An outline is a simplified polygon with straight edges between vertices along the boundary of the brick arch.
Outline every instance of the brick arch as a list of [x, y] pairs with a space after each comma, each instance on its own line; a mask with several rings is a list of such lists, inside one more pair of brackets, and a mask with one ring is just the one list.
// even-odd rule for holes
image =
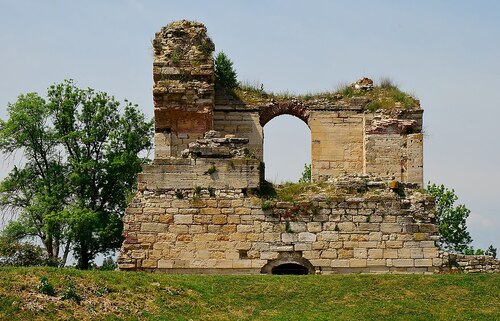
[[309, 126], [308, 122], [309, 116], [309, 111], [306, 106], [295, 102], [285, 103], [278, 103], [266, 108], [262, 109], [259, 113], [259, 118], [260, 124], [263, 128], [269, 121], [278, 116], [286, 114], [294, 116], [302, 120]]

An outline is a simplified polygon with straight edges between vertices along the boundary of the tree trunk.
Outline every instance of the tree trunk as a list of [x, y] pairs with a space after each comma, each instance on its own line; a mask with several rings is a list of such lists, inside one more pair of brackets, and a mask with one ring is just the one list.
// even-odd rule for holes
[[84, 244], [82, 244], [80, 248], [80, 249], [79, 268], [82, 270], [88, 270], [90, 266], [89, 262], [90, 260], [90, 256], [88, 252], [88, 247]]

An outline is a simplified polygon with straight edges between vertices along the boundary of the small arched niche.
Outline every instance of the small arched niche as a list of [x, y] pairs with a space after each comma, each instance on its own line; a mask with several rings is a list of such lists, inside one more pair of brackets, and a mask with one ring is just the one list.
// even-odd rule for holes
[[315, 274], [315, 269], [313, 265], [306, 259], [302, 257], [301, 252], [283, 252], [279, 254], [278, 258], [273, 260], [269, 260], [267, 264], [261, 269], [261, 273], [265, 274], [286, 275], [300, 275]]

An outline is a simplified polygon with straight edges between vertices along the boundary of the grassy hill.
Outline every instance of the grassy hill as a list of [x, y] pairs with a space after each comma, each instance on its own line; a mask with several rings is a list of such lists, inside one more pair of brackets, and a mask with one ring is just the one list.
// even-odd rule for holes
[[[0, 268], [0, 320], [229, 320], [500, 320], [500, 275], [394, 275], [271, 276], [267, 275], [232, 276], [173, 275], [102, 271], [81, 271], [70, 269], [32, 268]], [[39, 288], [43, 277], [49, 281], [42, 292], [50, 292], [47, 287], [54, 286], [55, 296], [43, 294]]]

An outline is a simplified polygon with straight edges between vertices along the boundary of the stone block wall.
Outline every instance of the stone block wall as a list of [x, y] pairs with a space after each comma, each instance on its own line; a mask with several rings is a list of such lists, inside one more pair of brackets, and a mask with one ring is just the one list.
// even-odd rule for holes
[[386, 184], [378, 182], [376, 186], [363, 193], [319, 193], [296, 202], [275, 202], [263, 206], [264, 199], [249, 195], [241, 189], [218, 190], [212, 195], [206, 191], [197, 196], [186, 190], [182, 197], [178, 199], [178, 191], [170, 190], [159, 192], [140, 191], [127, 209], [124, 219], [126, 235], [119, 261], [120, 270], [164, 271], [170, 273], [273, 273], [267, 267], [290, 263], [308, 267], [310, 273], [326, 274], [363, 272], [376, 273], [428, 273], [438, 271], [442, 264], [435, 243], [437, 229], [433, 222], [432, 210], [433, 200], [415, 190], [403, 189], [397, 192], [388, 188]]
[[445, 252], [440, 255], [443, 259], [443, 263], [442, 270], [446, 272], [452, 272], [475, 273], [500, 273], [500, 260], [496, 259], [491, 256], [485, 255], [466, 255], [462, 254], [448, 253]]

